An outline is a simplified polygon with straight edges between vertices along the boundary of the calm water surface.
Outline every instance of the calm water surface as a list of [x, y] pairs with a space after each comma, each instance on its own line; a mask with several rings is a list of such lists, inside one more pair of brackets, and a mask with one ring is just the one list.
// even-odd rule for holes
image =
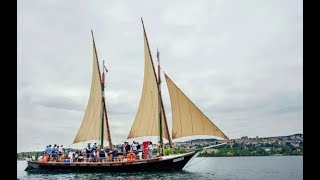
[[26, 161], [17, 161], [17, 177], [20, 179], [41, 179], [52, 180], [87, 179], [113, 179], [120, 180], [124, 179], [129, 180], [170, 179], [194, 179], [199, 180], [206, 179], [210, 180], [214, 179], [221, 180], [227, 179], [262, 180], [303, 180], [303, 156], [270, 156], [268, 157], [217, 157], [195, 158], [188, 162], [183, 171], [179, 172], [163, 173], [33, 173], [24, 171], [27, 165]]

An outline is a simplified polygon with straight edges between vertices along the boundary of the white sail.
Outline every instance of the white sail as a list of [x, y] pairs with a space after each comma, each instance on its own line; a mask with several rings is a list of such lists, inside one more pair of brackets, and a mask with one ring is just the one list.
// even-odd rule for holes
[[93, 43], [93, 68], [91, 85], [90, 94], [88, 102], [85, 113], [83, 118], [82, 123], [74, 140], [73, 143], [76, 143], [91, 140], [101, 140], [102, 116], [102, 111], [105, 111], [103, 117], [103, 122], [104, 120], [103, 127], [104, 133], [102, 138], [108, 140], [111, 145], [111, 140], [108, 139], [109, 135], [107, 127], [107, 116], [103, 101], [102, 100], [102, 89], [100, 73], [97, 54], [96, 49], [94, 42]]
[[169, 77], [165, 74], [166, 81], [169, 92], [170, 99], [171, 103], [172, 115], [172, 139], [189, 136], [198, 135], [209, 135], [216, 136], [220, 137], [224, 139], [229, 139], [213, 122], [209, 120], [209, 118], [204, 115], [192, 102], [178, 87]]
[[[138, 137], [149, 136], [159, 136], [159, 97], [159, 93], [156, 76], [148, 43], [146, 35], [144, 30], [144, 55], [145, 61], [144, 74], [144, 78], [142, 92], [139, 107], [133, 124], [127, 139]], [[168, 133], [164, 112], [164, 108], [162, 106], [162, 124], [163, 138], [169, 140], [170, 137]]]

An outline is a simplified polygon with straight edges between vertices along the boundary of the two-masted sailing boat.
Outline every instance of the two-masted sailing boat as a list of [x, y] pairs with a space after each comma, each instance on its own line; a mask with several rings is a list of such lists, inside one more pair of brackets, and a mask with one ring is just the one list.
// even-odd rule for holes
[[[136, 116], [129, 134], [128, 139], [132, 138], [150, 136], [159, 136], [160, 145], [163, 149], [163, 139], [167, 139], [171, 149], [173, 146], [172, 139], [190, 136], [199, 135], [209, 135], [219, 137], [227, 140], [228, 138], [222, 131], [203, 114], [171, 79], [165, 73], [165, 77], [171, 102], [172, 118], [172, 138], [169, 133], [168, 125], [161, 95], [160, 65], [158, 65], [158, 78], [157, 78], [150, 50], [146, 33], [142, 19], [141, 19], [143, 28], [144, 44], [144, 56], [145, 62], [143, 87], [139, 107]], [[42, 169], [55, 170], [103, 171], [110, 172], [147, 171], [182, 170], [186, 164], [196, 153], [196, 151], [175, 155], [162, 156], [148, 159], [141, 159], [129, 162], [125, 160], [113, 162], [73, 162], [69, 163], [61, 162], [54, 162], [28, 161], [28, 166], [26, 170]], [[93, 43], [93, 69], [90, 96], [81, 126], [75, 138], [73, 143], [81, 142], [100, 139], [103, 147], [103, 141], [107, 140], [111, 149], [112, 145], [106, 107], [106, 103], [104, 95], [104, 80], [106, 68], [102, 66], [102, 76], [100, 69], [93, 35], [92, 33]], [[158, 63], [159, 61], [159, 54], [157, 53]]]

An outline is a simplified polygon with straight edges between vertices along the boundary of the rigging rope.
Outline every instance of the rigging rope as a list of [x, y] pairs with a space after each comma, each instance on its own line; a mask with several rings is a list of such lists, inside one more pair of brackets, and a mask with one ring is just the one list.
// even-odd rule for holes
[[[213, 145], [206, 147], [203, 148], [203, 150], [213, 148], [211, 147], [215, 147], [227, 144], [228, 143], [220, 143], [222, 144]], [[203, 158], [198, 161], [197, 161], [192, 164], [191, 164], [184, 168], [187, 168], [191, 166], [200, 162], [206, 158], [207, 157], [203, 157]], [[201, 152], [203, 151], [199, 151], [198, 154], [195, 155], [195, 159], [200, 153]]]
[[191, 164], [184, 168], [187, 168], [191, 166], [200, 162], [206, 158], [207, 157], [202, 157], [202, 159], [199, 159], [201, 160], [194, 162], [196, 163]]

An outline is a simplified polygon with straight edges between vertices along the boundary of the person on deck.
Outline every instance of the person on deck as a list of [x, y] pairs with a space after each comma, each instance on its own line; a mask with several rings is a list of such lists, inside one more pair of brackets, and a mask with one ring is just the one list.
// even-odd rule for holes
[[88, 162], [89, 160], [89, 159], [91, 151], [91, 143], [88, 143], [88, 144], [85, 149], [86, 152], [86, 156]]
[[139, 159], [142, 159], [142, 151], [141, 146], [138, 141], [137, 143], [136, 141], [137, 146], [138, 154]]
[[106, 158], [104, 149], [101, 149], [100, 153], [99, 154], [99, 161], [101, 161], [101, 162]]
[[68, 156], [70, 160], [70, 162], [73, 162], [74, 154], [73, 150], [71, 149]]
[[118, 156], [118, 151], [115, 147], [113, 151], [112, 152], [112, 156], [114, 162], [116, 157], [117, 160]]
[[151, 140], [148, 146], [148, 152], [149, 158], [152, 158], [152, 152], [153, 148]]
[[96, 163], [99, 159], [99, 153], [100, 153], [97, 147], [96, 147], [93, 152], [94, 160]]
[[55, 153], [56, 149], [57, 150], [56, 146], [57, 146], [55, 143], [54, 145], [51, 149], [52, 153]]
[[79, 158], [78, 160], [79, 156], [79, 151], [77, 150], [75, 150], [74, 157], [74, 162], [78, 162]]
[[90, 151], [90, 159], [93, 160], [94, 160], [94, 152], [96, 148], [95, 149], [93, 145]]
[[58, 159], [60, 155], [59, 150], [59, 146], [57, 146], [55, 152], [56, 157], [54, 158]]
[[58, 156], [57, 155], [57, 146], [58, 145], [54, 144], [54, 147], [51, 148], [52, 157], [55, 161], [56, 160]]
[[133, 143], [131, 146], [132, 151], [137, 155], [138, 153], [137, 145], [134, 140]]
[[161, 156], [161, 147], [160, 149], [161, 145], [161, 143], [162, 142], [158, 141], [157, 148], [157, 156]]
[[52, 153], [51, 143], [48, 148], [48, 154], [51, 155]]
[[62, 155], [64, 153], [63, 149], [64, 151], [63, 145], [60, 145], [59, 149], [58, 150], [60, 155]]
[[78, 150], [78, 162], [82, 162], [83, 160], [83, 154], [82, 150]]
[[141, 150], [141, 144], [140, 146], [139, 142], [136, 142], [137, 147], [138, 151]]
[[95, 144], [91, 147], [94, 149], [97, 147], [97, 143], [93, 143]]
[[130, 146], [128, 142], [125, 142], [126, 146], [125, 147], [126, 153], [127, 155], [130, 150]]
[[45, 152], [47, 154], [51, 154], [51, 145], [50, 145], [46, 147]]
[[122, 151], [123, 155], [126, 155], [125, 151], [126, 153], [126, 142], [124, 142], [121, 147], [121, 153]]

